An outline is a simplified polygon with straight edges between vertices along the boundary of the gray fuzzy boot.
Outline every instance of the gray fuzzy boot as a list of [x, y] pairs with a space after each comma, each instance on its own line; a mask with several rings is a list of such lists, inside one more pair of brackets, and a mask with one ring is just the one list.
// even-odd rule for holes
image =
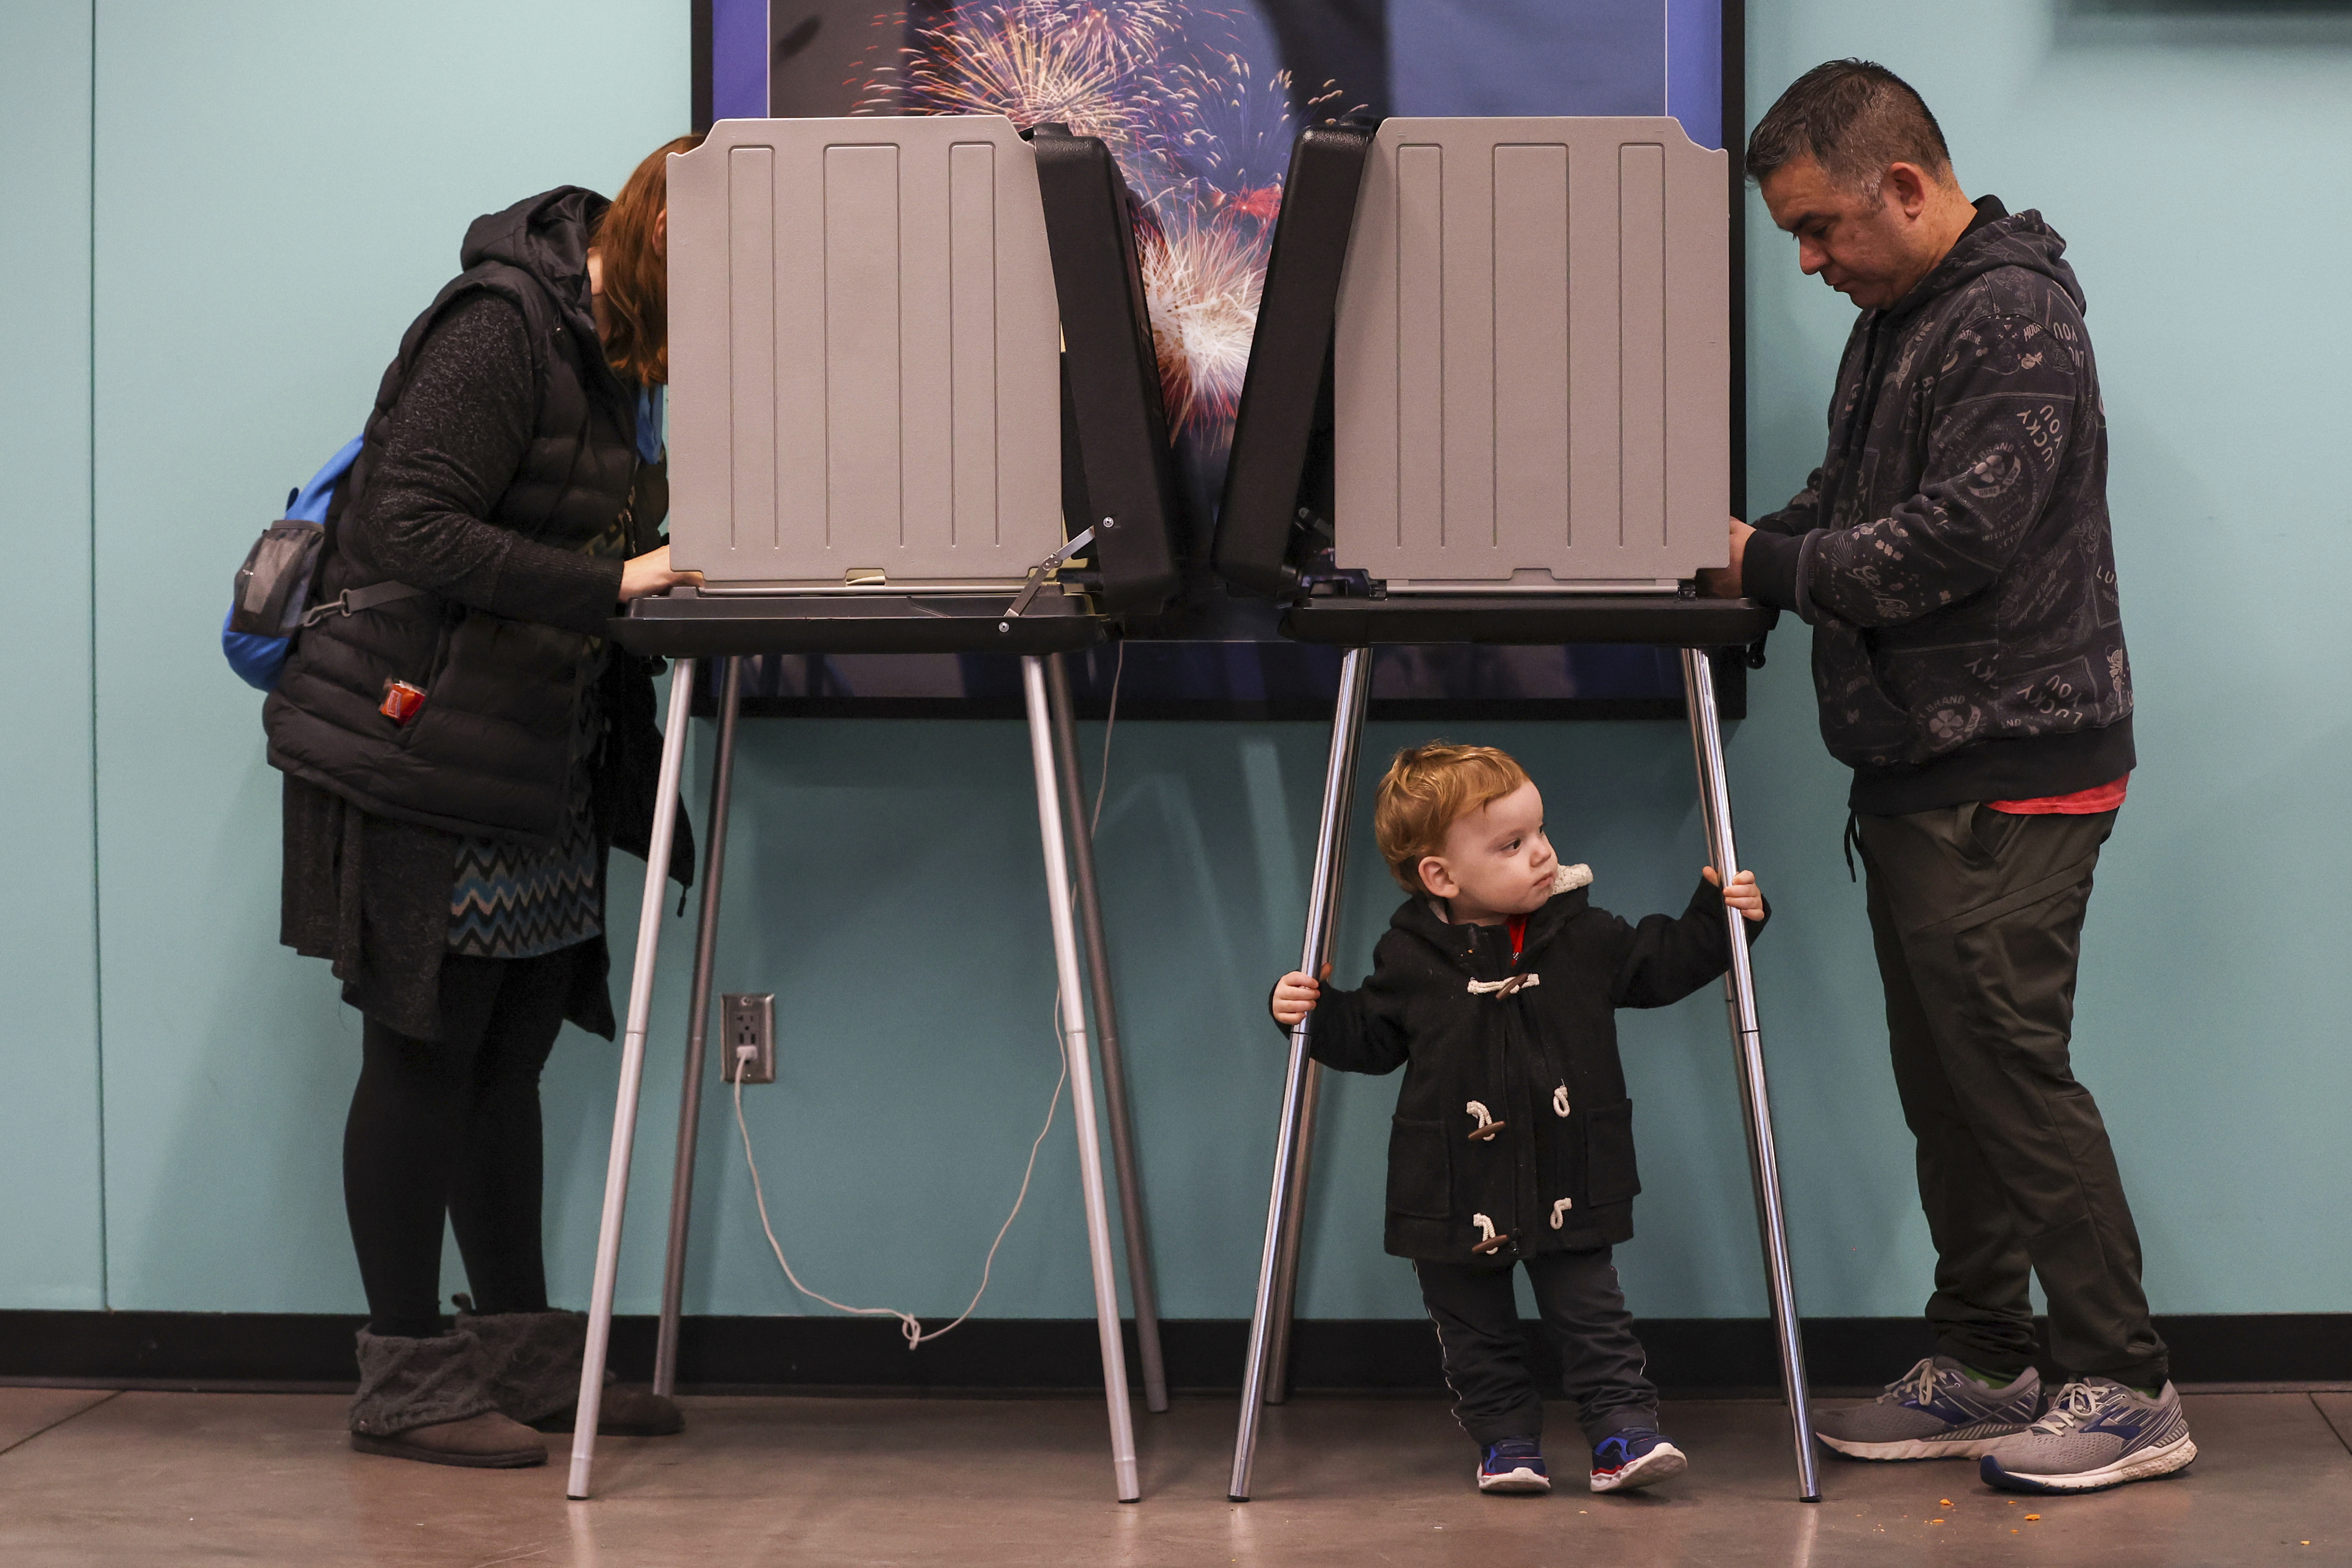
[[467, 1331], [423, 1339], [378, 1335], [363, 1328], [356, 1334], [360, 1385], [349, 1411], [350, 1443], [357, 1451], [433, 1463], [472, 1468], [521, 1468], [545, 1464], [546, 1447], [530, 1429], [499, 1413], [489, 1388], [488, 1368], [480, 1341]]
[[[574, 1424], [588, 1322], [583, 1313], [551, 1310], [498, 1314], [459, 1313], [457, 1323], [479, 1340], [488, 1372], [488, 1388], [498, 1411], [542, 1432], [572, 1432]], [[598, 1433], [606, 1436], [667, 1436], [683, 1429], [683, 1415], [674, 1402], [646, 1391], [614, 1386], [608, 1371], [600, 1404]]]

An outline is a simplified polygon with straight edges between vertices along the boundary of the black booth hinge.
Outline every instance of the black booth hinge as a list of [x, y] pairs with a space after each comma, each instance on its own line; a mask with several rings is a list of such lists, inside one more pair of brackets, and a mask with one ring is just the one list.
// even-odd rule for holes
[[1385, 598], [1385, 583], [1371, 579], [1363, 569], [1343, 569], [1336, 566], [1332, 552], [1328, 546], [1313, 553], [1297, 577], [1301, 596], [1328, 597]]

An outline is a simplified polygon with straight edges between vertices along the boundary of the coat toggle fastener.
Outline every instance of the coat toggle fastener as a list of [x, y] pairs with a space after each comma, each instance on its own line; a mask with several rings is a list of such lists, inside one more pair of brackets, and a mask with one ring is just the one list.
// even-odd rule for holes
[[1482, 1230], [1482, 1239], [1474, 1244], [1472, 1248], [1473, 1254], [1486, 1254], [1494, 1252], [1507, 1245], [1511, 1239], [1510, 1234], [1497, 1232], [1491, 1218], [1484, 1214], [1475, 1214], [1472, 1220]]
[[1512, 995], [1522, 989], [1534, 987], [1540, 984], [1540, 974], [1532, 972], [1512, 975], [1503, 980], [1491, 982], [1472, 980], [1467, 983], [1467, 992], [1473, 995], [1490, 995], [1499, 999]]
[[1494, 1119], [1483, 1102], [1474, 1100], [1466, 1102], [1465, 1110], [1476, 1120], [1476, 1125], [1468, 1134], [1469, 1141], [1488, 1141], [1507, 1126], [1507, 1121]]

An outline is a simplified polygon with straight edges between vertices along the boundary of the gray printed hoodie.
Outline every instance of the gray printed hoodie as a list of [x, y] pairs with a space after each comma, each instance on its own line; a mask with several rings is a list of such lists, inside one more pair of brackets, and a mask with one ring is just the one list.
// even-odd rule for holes
[[1743, 563], [1748, 593], [1798, 614], [1814, 627], [1812, 662], [1823, 738], [1832, 754], [1854, 769], [1853, 809], [1892, 815], [1973, 801], [2060, 795], [2113, 781], [2133, 767], [2131, 682], [2121, 627], [2105, 490], [2106, 437], [2095, 366], [2083, 319], [2084, 297], [2059, 237], [2032, 210], [2012, 215], [1986, 196], [1977, 219], [1939, 264], [1894, 307], [1861, 313], [1843, 353], [1832, 405], [1828, 457], [1787, 507], [1758, 521]]

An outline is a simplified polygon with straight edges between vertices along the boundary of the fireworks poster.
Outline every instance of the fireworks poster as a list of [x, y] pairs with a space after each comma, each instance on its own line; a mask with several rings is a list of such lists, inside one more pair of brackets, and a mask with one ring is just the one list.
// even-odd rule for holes
[[1054, 121], [1108, 143], [1139, 201], [1138, 250], [1171, 438], [1181, 451], [1213, 464], [1229, 442], [1249, 353], [1274, 219], [1298, 113], [1337, 105], [1345, 89], [1334, 82], [1305, 94], [1245, 14], [1187, 8], [1174, 0], [993, 0], [935, 14], [890, 16], [861, 80], [860, 113], [1003, 113], [1020, 127]]
[[[698, 0], [697, 119], [995, 112], [1023, 128], [1055, 121], [1108, 144], [1140, 205], [1138, 249], [1171, 437], [1195, 525], [1205, 530], [1222, 479], [1292, 142], [1310, 119], [1346, 115], [1674, 114], [1702, 145], [1720, 145], [1726, 106], [1726, 0]], [[1426, 706], [1496, 708], [1515, 713], [1668, 713], [1680, 692], [1673, 657], [1630, 649], [1384, 650], [1375, 679], [1375, 705], [1401, 717]], [[1226, 635], [1220, 648], [1168, 645], [1129, 669], [1123, 711], [1328, 713], [1328, 651], [1274, 644], [1270, 616], [1261, 637]], [[916, 670], [914, 660], [763, 660], [761, 708], [776, 710], [965, 711], [996, 682], [968, 659], [955, 677]], [[1099, 682], [1089, 669], [1080, 679], [1081, 703]]]

